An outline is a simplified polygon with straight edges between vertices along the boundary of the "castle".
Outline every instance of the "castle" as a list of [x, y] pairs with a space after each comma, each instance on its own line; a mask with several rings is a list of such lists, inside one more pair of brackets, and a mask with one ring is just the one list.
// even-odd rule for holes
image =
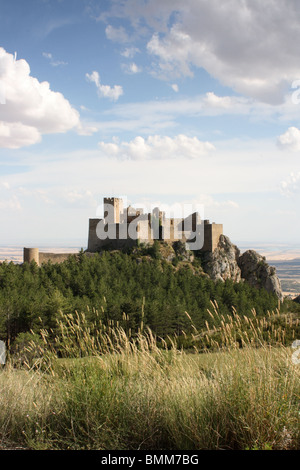
[[[176, 218], [166, 216], [165, 212], [156, 207], [150, 212], [144, 212], [143, 208], [137, 209], [130, 206], [123, 208], [123, 199], [114, 197], [105, 197], [103, 218], [89, 219], [88, 245], [86, 252], [88, 254], [100, 252], [104, 249], [122, 249], [136, 246], [142, 243], [153, 244], [155, 240], [163, 241], [172, 243], [178, 241], [185, 243], [188, 249], [212, 252], [216, 249], [220, 236], [223, 232], [223, 225], [212, 223], [207, 220], [202, 221], [197, 211], [186, 217]], [[24, 262], [34, 261], [39, 265], [50, 260], [55, 263], [61, 263], [67, 259], [70, 253], [57, 254], [39, 252], [39, 248], [24, 248]]]
[[156, 207], [151, 212], [145, 213], [142, 208], [136, 209], [130, 206], [126, 208], [123, 207], [123, 199], [113, 197], [111, 198], [104, 198], [104, 210], [103, 219], [90, 219], [87, 252], [97, 252], [106, 247], [113, 249], [121, 249], [127, 247], [131, 247], [141, 243], [151, 244], [156, 240], [171, 242], [180, 241], [186, 243], [189, 249], [197, 249], [205, 251], [213, 252], [217, 246], [220, 236], [223, 232], [223, 225], [219, 224], [211, 223], [207, 220], [202, 221], [198, 213], [194, 212], [185, 218], [167, 218], [165, 212]]

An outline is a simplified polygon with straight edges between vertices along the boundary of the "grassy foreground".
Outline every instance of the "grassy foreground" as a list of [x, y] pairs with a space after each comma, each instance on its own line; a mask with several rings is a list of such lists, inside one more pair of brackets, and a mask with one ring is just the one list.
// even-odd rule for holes
[[29, 358], [19, 368], [11, 361], [0, 373], [0, 440], [8, 440], [33, 449], [87, 449], [110, 450], [140, 449], [153, 450], [246, 449], [300, 449], [300, 410], [299, 406], [300, 388], [300, 366], [292, 361], [293, 348], [262, 343], [250, 340], [239, 348], [233, 338], [230, 323], [223, 325], [223, 332], [228, 341], [220, 350], [202, 354], [180, 351], [173, 340], [172, 348], [160, 348], [150, 331], [141, 332], [132, 340], [121, 328], [108, 329], [96, 338], [84, 324], [84, 317], [79, 316], [61, 324], [60, 337], [56, 339], [56, 348], [49, 347], [47, 331], [42, 335], [43, 345], [32, 343], [28, 350]]

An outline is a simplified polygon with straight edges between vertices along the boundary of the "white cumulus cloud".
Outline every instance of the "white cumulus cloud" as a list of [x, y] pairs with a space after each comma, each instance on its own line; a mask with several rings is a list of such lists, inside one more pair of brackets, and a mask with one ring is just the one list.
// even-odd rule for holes
[[70, 188], [71, 189], [66, 189], [61, 196], [64, 200], [70, 204], [74, 204], [78, 205], [81, 204], [85, 204], [96, 205], [97, 201], [95, 200], [93, 195], [91, 191], [86, 189]]
[[122, 27], [116, 28], [110, 25], [108, 25], [105, 30], [107, 38], [113, 41], [113, 42], [117, 42], [124, 43], [128, 42], [129, 38], [124, 27]]
[[127, 19], [140, 35], [145, 34], [147, 24], [147, 52], [156, 59], [155, 73], [157, 77], [167, 79], [171, 77], [193, 76], [195, 68], [203, 68], [212, 76], [241, 94], [272, 104], [282, 103], [291, 83], [300, 77], [299, 54], [298, 45], [300, 41], [300, 3], [296, 0], [248, 0], [238, 1], [228, 0], [224, 2], [217, 0], [152, 0], [148, 2], [141, 0], [112, 0], [112, 6], [106, 17]]
[[0, 147], [14, 149], [34, 144], [40, 142], [42, 134], [59, 133], [63, 133], [78, 126], [80, 122], [79, 113], [74, 109], [66, 98], [61, 93], [52, 91], [48, 82], [40, 82], [35, 78], [30, 75], [30, 65], [23, 59], [19, 60], [15, 60], [15, 56], [6, 52], [3, 48], [0, 48], [0, 82], [5, 92], [5, 103], [0, 104]]
[[131, 59], [138, 53], [140, 53], [140, 50], [138, 48], [134, 47], [127, 47], [129, 48], [125, 48], [121, 53], [122, 56], [126, 58], [131, 58]]
[[290, 127], [287, 131], [278, 138], [278, 145], [281, 149], [285, 150], [294, 151], [300, 151], [300, 131], [298, 128], [294, 127]]
[[280, 188], [280, 192], [285, 196], [289, 197], [296, 193], [299, 193], [300, 187], [300, 172], [294, 173], [296, 172], [292, 172], [286, 180], [281, 181]]
[[99, 142], [100, 149], [108, 156], [124, 159], [137, 160], [161, 160], [178, 158], [187, 159], [195, 159], [207, 155], [215, 150], [213, 143], [200, 141], [197, 137], [189, 137], [185, 135], [178, 135], [173, 138], [166, 136], [153, 135], [146, 139], [140, 136], [138, 136], [129, 142], [111, 143]]
[[130, 74], [136, 74], [142, 72], [142, 68], [137, 65], [137, 64], [133, 62], [129, 64], [122, 64], [122, 67], [125, 72], [125, 73]]
[[110, 85], [102, 85], [100, 82], [100, 77], [98, 71], [94, 71], [90, 74], [86, 73], [86, 77], [88, 81], [95, 83], [99, 97], [102, 97], [111, 99], [115, 101], [117, 101], [122, 94], [123, 96], [123, 90], [122, 86], [116, 85], [113, 87], [108, 86]]
[[54, 67], [60, 66], [63, 65], [67, 65], [67, 62], [56, 60], [53, 57], [52, 53], [43, 52], [43, 57], [49, 60], [51, 65]]

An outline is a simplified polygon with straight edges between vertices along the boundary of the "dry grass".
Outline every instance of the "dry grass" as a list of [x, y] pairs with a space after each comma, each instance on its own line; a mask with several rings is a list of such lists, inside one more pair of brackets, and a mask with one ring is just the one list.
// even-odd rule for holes
[[[194, 330], [195, 350], [206, 351], [202, 354], [188, 353], [178, 349], [175, 338], [169, 338], [168, 344], [160, 341], [142, 325], [138, 334], [134, 335], [118, 324], [103, 325], [99, 317], [92, 326], [83, 314], [60, 316], [55, 342], [50, 332], [42, 331], [43, 345], [33, 341], [28, 345], [27, 371], [9, 367], [0, 373], [0, 435], [33, 448], [46, 449], [162, 449], [166, 450], [225, 449], [300, 449], [299, 418], [300, 366], [291, 362], [292, 348], [279, 345], [285, 334], [283, 327], [272, 330], [273, 321], [281, 312], [270, 313], [263, 319], [257, 318], [253, 310], [253, 318], [242, 318], [235, 311], [232, 318], [224, 318], [214, 302], [211, 311], [211, 322], [204, 331]], [[287, 322], [296, 320], [286, 317]]]

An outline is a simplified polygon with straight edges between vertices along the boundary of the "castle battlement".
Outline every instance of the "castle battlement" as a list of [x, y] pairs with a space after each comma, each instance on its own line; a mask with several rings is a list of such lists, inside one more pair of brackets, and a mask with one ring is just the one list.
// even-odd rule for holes
[[144, 213], [144, 209], [136, 209], [131, 206], [124, 208], [122, 199], [113, 197], [108, 198], [104, 197], [104, 211], [103, 218], [95, 219], [89, 219], [88, 252], [98, 252], [105, 248], [117, 249], [121, 249], [134, 246], [138, 243], [153, 244], [155, 239], [169, 242], [182, 241], [190, 245], [195, 237], [201, 238], [202, 236], [200, 250], [213, 252], [217, 246], [221, 234], [223, 234], [223, 224], [212, 224], [207, 220], [202, 221], [199, 214], [195, 212], [184, 218], [167, 218], [165, 212], [156, 207], [150, 213]]

